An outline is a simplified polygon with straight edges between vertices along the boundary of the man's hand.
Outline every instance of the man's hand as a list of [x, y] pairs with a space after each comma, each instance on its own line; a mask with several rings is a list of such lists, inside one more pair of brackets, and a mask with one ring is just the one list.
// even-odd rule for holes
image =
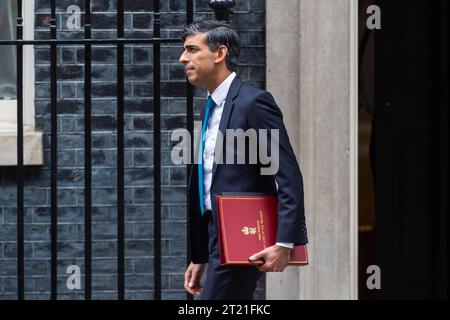
[[291, 249], [285, 247], [274, 245], [263, 250], [253, 255], [249, 259], [249, 261], [254, 263], [258, 267], [259, 271], [264, 272], [281, 272], [285, 269], [289, 262], [290, 258], [290, 253]]
[[206, 266], [206, 264], [197, 264], [191, 263], [188, 267], [185, 273], [185, 279], [184, 286], [187, 292], [191, 294], [196, 296], [200, 295], [203, 290], [203, 287], [201, 287], [200, 282], [202, 276], [205, 270]]

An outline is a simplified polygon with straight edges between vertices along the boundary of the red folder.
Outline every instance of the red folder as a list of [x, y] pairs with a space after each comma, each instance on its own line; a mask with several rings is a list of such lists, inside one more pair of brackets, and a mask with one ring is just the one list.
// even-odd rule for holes
[[[220, 265], [248, 265], [253, 264], [247, 259], [252, 255], [276, 243], [277, 221], [277, 210], [278, 200], [277, 196], [257, 195], [245, 195], [223, 194], [216, 197], [218, 212], [218, 217], [220, 260]], [[308, 258], [306, 245], [300, 245], [291, 250], [290, 265], [308, 265]]]

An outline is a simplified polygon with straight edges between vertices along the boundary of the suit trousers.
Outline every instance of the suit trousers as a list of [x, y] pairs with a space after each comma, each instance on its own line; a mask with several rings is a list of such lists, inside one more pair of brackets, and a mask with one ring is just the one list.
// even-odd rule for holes
[[203, 292], [200, 297], [201, 300], [252, 300], [258, 279], [261, 277], [262, 273], [254, 266], [221, 266], [219, 254], [218, 229], [217, 220], [211, 211], [207, 211], [208, 218], [209, 246], [209, 257], [206, 278]]

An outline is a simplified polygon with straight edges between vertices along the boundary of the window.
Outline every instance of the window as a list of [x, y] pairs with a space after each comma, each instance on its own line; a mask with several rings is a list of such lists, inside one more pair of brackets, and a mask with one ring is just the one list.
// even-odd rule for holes
[[[14, 46], [0, 46], [0, 61], [6, 61], [2, 68], [3, 69], [0, 75], [0, 100], [11, 100], [16, 98], [16, 50]], [[14, 18], [17, 11], [17, 2], [12, 0], [5, 0], [0, 2], [0, 40], [13, 40], [16, 36], [14, 25]]]
[[[8, 152], [0, 152], [0, 165], [17, 165], [17, 103], [16, 80], [16, 46], [0, 46], [0, 58], [2, 62], [2, 67], [0, 73], [0, 150], [8, 150]], [[35, 78], [34, 73], [34, 46], [26, 45], [23, 51], [23, 97], [24, 133], [24, 165], [39, 165], [43, 164], [42, 140], [42, 133], [35, 132], [34, 109], [34, 101], [35, 93], [34, 82]], [[17, 0], [0, 0], [0, 40], [12, 40], [16, 38]], [[34, 0], [24, 0], [22, 7], [22, 14], [24, 21], [24, 39], [30, 40], [34, 38]]]

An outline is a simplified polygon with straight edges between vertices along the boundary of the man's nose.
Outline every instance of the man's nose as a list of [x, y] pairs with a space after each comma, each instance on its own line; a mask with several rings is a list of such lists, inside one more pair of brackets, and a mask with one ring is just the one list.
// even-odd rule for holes
[[185, 54], [185, 50], [180, 57], [179, 62], [179, 63], [184, 64], [186, 64], [188, 61]]

